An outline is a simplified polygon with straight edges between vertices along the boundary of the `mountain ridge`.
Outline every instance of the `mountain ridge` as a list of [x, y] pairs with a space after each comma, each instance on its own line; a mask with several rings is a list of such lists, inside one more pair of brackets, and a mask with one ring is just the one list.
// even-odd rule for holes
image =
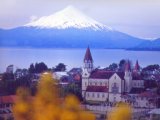
[[48, 16], [42, 17], [37, 20], [16, 28], [6, 30], [0, 29], [0, 47], [23, 47], [44, 48], [84, 48], [88, 46], [95, 48], [114, 49], [129, 49], [133, 48], [136, 49], [139, 45], [143, 46], [143, 44], [147, 41], [144, 39], [138, 38], [115, 30], [102, 24], [83, 14], [79, 11], [71, 6], [68, 7], [52, 15]]

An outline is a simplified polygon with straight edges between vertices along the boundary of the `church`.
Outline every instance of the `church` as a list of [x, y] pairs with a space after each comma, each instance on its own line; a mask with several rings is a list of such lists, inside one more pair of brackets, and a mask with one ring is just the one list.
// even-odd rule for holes
[[124, 96], [129, 95], [133, 95], [131, 96], [138, 95], [142, 92], [144, 92], [144, 80], [142, 80], [142, 78], [140, 74], [140, 67], [138, 61], [136, 63], [133, 69], [132, 69], [129, 61], [128, 60], [125, 64], [125, 70], [123, 71], [112, 71], [101, 69], [94, 69], [93, 60], [90, 50], [90, 48], [88, 47], [85, 54], [83, 62], [84, 63], [82, 75], [82, 97], [87, 101], [106, 102], [113, 102], [111, 103], [117, 102], [124, 101], [126, 100]]

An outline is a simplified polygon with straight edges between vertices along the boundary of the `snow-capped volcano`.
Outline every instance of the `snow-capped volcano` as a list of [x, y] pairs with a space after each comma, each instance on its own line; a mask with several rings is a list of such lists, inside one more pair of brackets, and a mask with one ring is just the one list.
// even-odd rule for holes
[[7, 30], [0, 30], [0, 46], [5, 47], [22, 47], [43, 48], [85, 48], [89, 45], [90, 47], [97, 48], [110, 48], [108, 49], [115, 48], [126, 49], [135, 47], [142, 43], [144, 40], [129, 35], [110, 28], [85, 15], [81, 12], [72, 6], [68, 6], [68, 7], [64, 9], [49, 16], [45, 16], [40, 18], [25, 25], [15, 28]]
[[107, 27], [107, 26], [100, 23], [87, 16], [80, 11], [74, 7], [73, 6], [69, 6], [64, 9], [49, 16], [46, 16], [42, 17], [35, 21], [29, 23], [23, 26], [33, 27], [44, 28], [55, 28], [59, 29], [72, 28], [79, 28], [77, 29], [86, 28], [92, 28], [94, 30], [99, 30], [103, 29], [108, 30], [113, 30], [109, 27]]

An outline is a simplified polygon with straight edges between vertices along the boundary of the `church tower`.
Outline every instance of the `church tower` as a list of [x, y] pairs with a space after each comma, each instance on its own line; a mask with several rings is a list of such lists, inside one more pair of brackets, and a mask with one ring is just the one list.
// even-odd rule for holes
[[90, 50], [90, 48], [88, 47], [85, 54], [84, 61], [84, 69], [85, 69], [90, 73], [93, 69], [93, 61], [92, 56]]
[[140, 74], [140, 66], [138, 62], [138, 60], [137, 60], [133, 71], [135, 75], [136, 74]]
[[90, 50], [90, 48], [88, 47], [85, 54], [83, 62], [84, 62], [83, 70], [82, 75], [82, 97], [85, 97], [85, 92], [88, 85], [88, 81], [91, 71], [92, 73], [93, 67], [93, 61], [92, 56]]
[[125, 66], [125, 77], [124, 75], [125, 83], [125, 92], [129, 93], [132, 87], [132, 76], [131, 65], [129, 60], [127, 60]]

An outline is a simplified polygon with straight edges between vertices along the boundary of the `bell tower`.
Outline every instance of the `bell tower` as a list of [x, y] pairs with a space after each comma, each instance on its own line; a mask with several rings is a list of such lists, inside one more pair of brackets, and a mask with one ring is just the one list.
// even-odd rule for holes
[[82, 75], [82, 97], [85, 97], [85, 92], [87, 88], [90, 74], [92, 72], [93, 68], [93, 61], [92, 56], [90, 50], [90, 48], [88, 47], [85, 54], [83, 62], [84, 63]]
[[125, 92], [130, 92], [130, 91], [132, 87], [132, 76], [131, 65], [129, 60], [127, 60], [125, 64], [125, 73], [124, 77], [125, 81]]
[[90, 73], [93, 69], [93, 61], [92, 56], [90, 50], [90, 48], [88, 47], [85, 54], [84, 61], [84, 69], [85, 69]]

